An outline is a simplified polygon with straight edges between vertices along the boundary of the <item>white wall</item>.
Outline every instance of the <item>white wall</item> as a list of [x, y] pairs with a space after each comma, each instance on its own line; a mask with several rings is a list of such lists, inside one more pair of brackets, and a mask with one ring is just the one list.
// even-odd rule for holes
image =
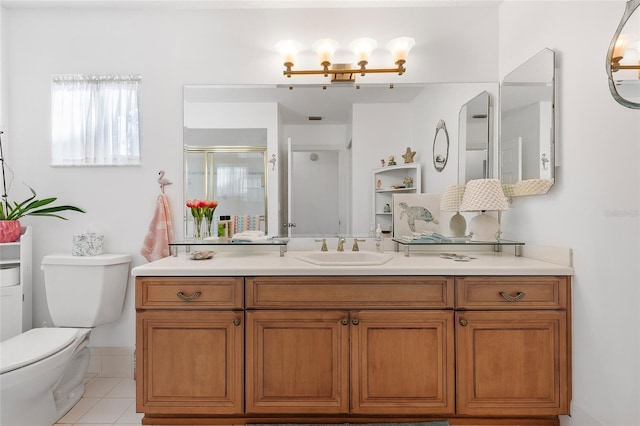
[[508, 212], [503, 213], [505, 237], [522, 240], [529, 244], [548, 244], [572, 248], [575, 271], [573, 286], [573, 425], [631, 426], [640, 424], [640, 330], [639, 304], [640, 261], [640, 110], [627, 109], [616, 103], [609, 93], [605, 68], [606, 53], [624, 9], [624, 1], [580, 2], [505, 2], [500, 9], [500, 75], [504, 75], [545, 47], [555, 49], [557, 65], [557, 109], [559, 118], [557, 136], [560, 166], [557, 170], [557, 182], [548, 195], [517, 198]]
[[[158, 170], [163, 169], [174, 184], [166, 188], [174, 217], [174, 229], [180, 229], [182, 190], [182, 93], [184, 84], [275, 84], [284, 82], [280, 60], [273, 47], [279, 39], [296, 37], [307, 46], [327, 34], [327, 23], [331, 22], [331, 36], [345, 44], [363, 34], [370, 34], [383, 42], [407, 33], [417, 39], [404, 76], [370, 75], [367, 81], [413, 82], [436, 81], [495, 81], [497, 73], [497, 10], [492, 7], [392, 9], [369, 8], [363, 21], [363, 11], [355, 9], [203, 10], [137, 8], [125, 6], [121, 9], [96, 8], [54, 9], [4, 9], [3, 58], [7, 60], [8, 102], [11, 117], [6, 129], [10, 155], [8, 161], [16, 172], [11, 199], [21, 199], [28, 191], [21, 182], [28, 183], [41, 194], [58, 196], [61, 202], [80, 205], [88, 214], [70, 214], [68, 223], [46, 218], [25, 218], [24, 223], [34, 227], [34, 263], [38, 265], [45, 254], [70, 250], [71, 236], [92, 224], [105, 234], [105, 250], [134, 254], [133, 266], [146, 262], [138, 253], [152, 217], [154, 204], [159, 191], [156, 181]], [[50, 120], [50, 78], [55, 73], [136, 73], [142, 75], [142, 165], [138, 167], [104, 168], [49, 168]], [[134, 285], [130, 279], [123, 318], [115, 323], [99, 327], [93, 332], [92, 346], [132, 346], [135, 339]], [[34, 325], [49, 320], [41, 271], [34, 269]], [[380, 48], [372, 57], [371, 65], [388, 66], [388, 55]], [[301, 55], [300, 66], [311, 66], [315, 56], [310, 50]], [[342, 48], [335, 60], [349, 52]]]

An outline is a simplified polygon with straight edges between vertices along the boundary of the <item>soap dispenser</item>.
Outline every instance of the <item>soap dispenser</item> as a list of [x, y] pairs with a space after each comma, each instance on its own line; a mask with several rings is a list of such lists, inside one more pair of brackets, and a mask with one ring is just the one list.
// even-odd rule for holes
[[384, 247], [383, 242], [384, 244], [383, 238], [383, 234], [379, 223], [377, 226], [375, 233], [375, 238], [376, 250], [381, 253], [384, 252]]

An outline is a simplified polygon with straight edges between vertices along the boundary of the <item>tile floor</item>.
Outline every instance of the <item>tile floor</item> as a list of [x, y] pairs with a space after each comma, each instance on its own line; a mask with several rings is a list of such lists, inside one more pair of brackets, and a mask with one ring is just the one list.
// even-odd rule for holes
[[140, 426], [143, 414], [135, 412], [135, 381], [130, 377], [102, 377], [95, 375], [88, 375], [85, 387], [85, 393], [79, 402], [63, 417], [59, 420], [56, 426]]

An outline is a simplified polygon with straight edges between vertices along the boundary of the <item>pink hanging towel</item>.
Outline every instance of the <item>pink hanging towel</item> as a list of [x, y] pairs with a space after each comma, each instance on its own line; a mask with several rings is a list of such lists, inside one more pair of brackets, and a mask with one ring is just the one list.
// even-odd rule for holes
[[157, 200], [155, 212], [141, 250], [140, 253], [150, 262], [166, 257], [170, 256], [170, 250], [169, 243], [172, 239], [172, 227], [171, 216], [168, 199], [164, 193], [159, 196]]

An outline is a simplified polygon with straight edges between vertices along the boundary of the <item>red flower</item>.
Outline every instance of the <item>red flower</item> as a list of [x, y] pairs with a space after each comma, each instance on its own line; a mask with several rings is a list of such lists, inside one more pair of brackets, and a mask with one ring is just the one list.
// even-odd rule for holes
[[186, 200], [186, 206], [191, 209], [192, 216], [197, 219], [201, 219], [206, 216], [211, 222], [216, 206], [217, 208], [218, 202], [216, 201], [207, 200], [199, 199], [192, 200]]

